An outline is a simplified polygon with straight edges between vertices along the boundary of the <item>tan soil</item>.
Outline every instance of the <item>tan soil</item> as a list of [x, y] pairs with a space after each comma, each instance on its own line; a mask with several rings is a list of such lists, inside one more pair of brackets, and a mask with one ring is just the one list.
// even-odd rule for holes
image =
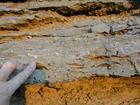
[[50, 84], [41, 83], [32, 85], [30, 84], [25, 86], [26, 88], [25, 95], [26, 101], [26, 105], [140, 105], [140, 77], [100, 77], [92, 76], [89, 78], [85, 78], [74, 80], [75, 81], [66, 82], [48, 83]]

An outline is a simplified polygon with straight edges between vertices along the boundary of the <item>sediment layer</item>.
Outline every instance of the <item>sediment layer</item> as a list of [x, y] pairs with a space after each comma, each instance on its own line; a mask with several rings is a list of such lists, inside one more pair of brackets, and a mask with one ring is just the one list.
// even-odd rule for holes
[[[116, 78], [108, 77], [102, 77], [92, 76], [88, 78], [83, 78], [67, 82], [62, 82], [52, 83], [46, 84], [48, 83], [39, 84], [41, 83], [35, 84], [30, 84], [20, 88], [15, 94], [11, 103], [17, 101], [17, 97], [19, 99], [17, 103], [13, 104], [16, 105], [24, 105], [26, 101], [26, 105], [74, 105], [109, 105], [107, 104], [114, 105], [129, 105], [127, 104], [134, 105], [139, 105], [140, 101], [139, 91], [140, 89], [140, 77], [114, 77]], [[25, 94], [24, 96], [22, 95]]]

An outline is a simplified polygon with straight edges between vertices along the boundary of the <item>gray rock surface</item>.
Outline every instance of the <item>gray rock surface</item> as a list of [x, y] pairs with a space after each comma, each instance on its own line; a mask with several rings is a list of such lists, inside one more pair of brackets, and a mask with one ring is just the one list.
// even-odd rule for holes
[[[85, 33], [78, 34], [78, 30], [77, 32], [74, 27], [69, 29], [67, 29], [59, 31], [57, 31], [59, 30], [53, 31], [55, 36], [49, 37], [45, 37], [26, 39], [27, 40], [13, 41], [7, 42], [2, 44], [0, 48], [5, 48], [5, 50], [0, 52], [1, 56], [1, 60], [5, 61], [10, 59], [13, 60], [17, 60], [22, 63], [26, 64], [33, 60], [40, 63], [43, 68], [45, 65], [45, 70], [40, 70], [40, 76], [38, 72], [38, 69], [35, 73], [27, 83], [35, 83], [33, 78], [37, 78], [41, 81], [39, 82], [49, 81], [47, 82], [66, 81], [71, 80], [82, 77], [87, 77], [93, 74], [110, 76], [108, 75], [125, 76], [139, 75], [140, 72], [138, 66], [139, 68], [139, 58], [140, 46], [139, 42], [140, 36], [139, 34], [134, 36], [123, 35], [121, 36], [113, 36], [107, 37], [99, 35], [96, 35], [92, 33]], [[69, 34], [65, 36], [70, 31], [78, 35], [73, 36], [73, 34]], [[9, 57], [12, 55], [12, 58]], [[42, 76], [44, 75], [45, 77]]]
[[92, 32], [96, 32], [99, 33], [104, 32], [109, 33], [110, 31], [110, 26], [108, 24], [104, 23], [97, 23], [99, 24], [95, 24], [91, 29]]
[[109, 28], [112, 30], [110, 30], [112, 33], [118, 31], [124, 30], [128, 28], [128, 25], [126, 24], [116, 24], [114, 25], [113, 25]]

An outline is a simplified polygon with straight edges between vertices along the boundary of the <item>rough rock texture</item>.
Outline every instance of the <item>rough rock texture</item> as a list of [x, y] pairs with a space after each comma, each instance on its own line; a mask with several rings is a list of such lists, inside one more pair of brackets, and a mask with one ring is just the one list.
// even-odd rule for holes
[[11, 105], [24, 105], [25, 103], [28, 105], [93, 105], [93, 101], [95, 105], [107, 105], [111, 104], [120, 105], [135, 105], [140, 104], [139, 90], [140, 60], [140, 0], [135, 0], [131, 1], [125, 0], [76, 0], [62, 0], [32, 1], [16, 3], [8, 2], [0, 2], [0, 63], [6, 62], [8, 60], [13, 60], [19, 63], [19, 67], [17, 69], [9, 78], [10, 79], [25, 68], [30, 61], [37, 61], [37, 67], [34, 73], [17, 91], [13, 96], [11, 101]]

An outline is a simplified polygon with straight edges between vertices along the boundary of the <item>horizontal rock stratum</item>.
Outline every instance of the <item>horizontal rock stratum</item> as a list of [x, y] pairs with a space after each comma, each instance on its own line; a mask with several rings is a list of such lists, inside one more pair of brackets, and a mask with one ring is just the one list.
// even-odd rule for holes
[[[0, 2], [0, 63], [13, 60], [20, 64], [17, 70], [8, 78], [10, 79], [25, 68], [29, 62], [34, 61], [37, 63], [37, 68], [33, 74], [15, 94], [12, 98], [11, 105], [24, 105], [25, 103], [28, 105], [91, 105], [93, 101], [96, 105], [107, 105], [111, 104], [120, 105], [134, 104], [139, 103], [140, 98], [138, 96], [139, 90], [140, 60], [140, 0], [135, 0], [131, 1], [125, 0], [76, 0], [78, 1], [72, 0], [71, 1], [65, 0], [58, 1], [60, 0], [18, 1], [14, 1], [10, 2], [5, 2], [7, 1]], [[120, 99], [119, 95], [125, 95], [127, 92], [127, 97]], [[22, 101], [17, 101], [17, 97]], [[35, 98], [33, 94], [37, 94]], [[128, 93], [132, 91], [131, 95]]]

